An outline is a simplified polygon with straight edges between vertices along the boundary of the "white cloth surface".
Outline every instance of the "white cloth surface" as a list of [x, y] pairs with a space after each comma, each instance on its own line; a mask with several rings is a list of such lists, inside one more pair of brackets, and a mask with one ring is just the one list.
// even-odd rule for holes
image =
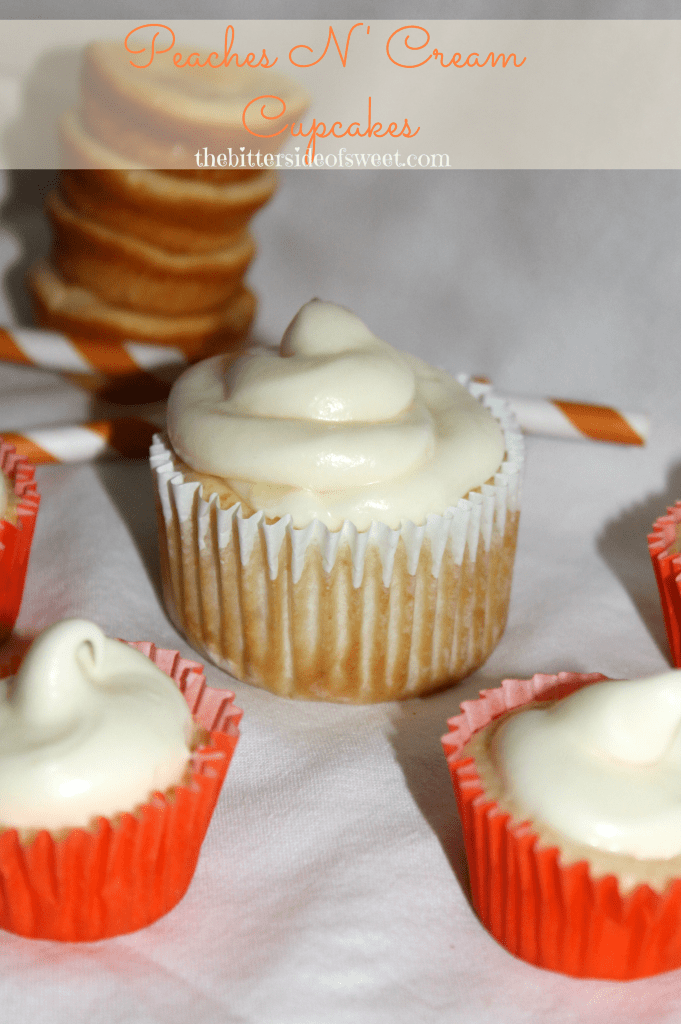
[[[299, 306], [314, 294], [348, 305], [383, 338], [451, 370], [486, 374], [500, 391], [602, 402], [652, 415], [651, 439], [645, 448], [530, 438], [510, 617], [505, 634], [490, 660], [465, 683], [430, 698], [365, 707], [289, 702], [232, 680], [214, 666], [205, 667], [209, 684], [232, 688], [244, 713], [241, 737], [188, 895], [168, 916], [137, 934], [83, 946], [31, 941], [0, 933], [0, 996], [3, 1019], [49, 1022], [204, 1024], [425, 1024], [436, 1022], [672, 1022], [681, 1019], [680, 972], [628, 984], [580, 981], [538, 970], [511, 957], [487, 935], [470, 908], [459, 819], [439, 739], [460, 702], [502, 679], [563, 670], [600, 671], [615, 678], [653, 673], [668, 666], [668, 650], [645, 538], [653, 521], [681, 494], [681, 412], [677, 394], [679, 369], [681, 177], [665, 172], [300, 172], [283, 175], [279, 193], [254, 222], [260, 251], [249, 278], [261, 298], [256, 336], [274, 344]], [[29, 635], [65, 615], [94, 618], [110, 636], [148, 640], [193, 656], [164, 613], [160, 592], [152, 484], [146, 463], [124, 462], [39, 468], [42, 500], [18, 632]], [[40, 200], [46, 175], [5, 176], [0, 251], [4, 281], [0, 323], [18, 323], [26, 314], [22, 270], [47, 245]], [[91, 398], [49, 372], [0, 365], [0, 431], [82, 419], [93, 413]]]

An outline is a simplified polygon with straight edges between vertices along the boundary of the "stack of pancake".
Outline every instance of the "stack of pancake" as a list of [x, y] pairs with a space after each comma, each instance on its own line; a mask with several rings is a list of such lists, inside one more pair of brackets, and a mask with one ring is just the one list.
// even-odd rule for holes
[[[61, 123], [63, 166], [57, 190], [45, 200], [52, 229], [51, 260], [33, 267], [29, 276], [38, 324], [73, 335], [112, 340], [134, 339], [180, 347], [191, 359], [241, 344], [255, 314], [255, 295], [244, 285], [244, 276], [256, 250], [248, 221], [275, 191], [276, 171], [261, 167], [197, 167], [196, 152], [239, 153], [245, 141], [241, 118], [246, 96], [265, 91], [253, 69], [189, 68], [178, 78], [168, 61], [133, 73], [122, 44], [98, 42], [86, 49], [82, 110], [69, 112]], [[284, 94], [289, 114], [303, 111], [308, 96], [287, 80], [267, 78], [267, 92], [274, 87]], [[277, 132], [277, 120], [270, 121], [267, 132]]]

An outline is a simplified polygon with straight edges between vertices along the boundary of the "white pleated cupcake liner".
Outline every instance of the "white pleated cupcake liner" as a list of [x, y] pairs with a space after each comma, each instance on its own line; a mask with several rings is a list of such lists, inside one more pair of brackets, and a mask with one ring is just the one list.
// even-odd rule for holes
[[[491, 411], [504, 430], [506, 457], [492, 481], [469, 493], [443, 514], [431, 514], [422, 526], [406, 521], [394, 529], [375, 521], [363, 532], [347, 521], [335, 532], [316, 520], [299, 530], [288, 515], [268, 524], [262, 511], [245, 516], [240, 505], [219, 509], [216, 494], [204, 501], [199, 483], [184, 480], [164, 439], [157, 435], [150, 453], [157, 486], [165, 596], [171, 617], [196, 648], [234, 675], [284, 695], [365, 702], [411, 696], [437, 688], [473, 671], [492, 651], [505, 625], [517, 528], [524, 444], [508, 406], [485, 385], [458, 378]], [[296, 617], [305, 615], [304, 629]]]

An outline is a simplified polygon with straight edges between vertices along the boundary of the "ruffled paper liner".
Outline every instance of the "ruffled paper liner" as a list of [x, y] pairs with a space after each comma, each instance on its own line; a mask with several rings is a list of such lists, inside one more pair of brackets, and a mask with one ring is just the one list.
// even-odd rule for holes
[[661, 894], [643, 883], [622, 895], [617, 877], [611, 874], [595, 878], [587, 861], [563, 864], [558, 848], [544, 846], [528, 821], [516, 822], [487, 797], [473, 759], [461, 752], [471, 736], [502, 714], [531, 701], [562, 698], [580, 687], [605, 679], [599, 674], [561, 673], [557, 676], [535, 675], [531, 680], [505, 680], [499, 688], [482, 691], [478, 700], [461, 703], [461, 714], [447, 721], [450, 732], [442, 740], [459, 808], [467, 855], [473, 905], [486, 929], [512, 954], [536, 966], [574, 976], [619, 980], [640, 978], [681, 967], [681, 879], [672, 879]]
[[34, 477], [35, 469], [27, 460], [17, 455], [15, 448], [0, 438], [0, 470], [11, 481], [17, 500], [15, 508], [17, 523], [12, 523], [0, 518], [0, 644], [8, 637], [12, 630], [20, 609], [28, 563], [40, 498]]
[[236, 677], [286, 697], [360, 703], [409, 698], [441, 688], [471, 673], [487, 658], [501, 637], [507, 618], [518, 524], [523, 442], [506, 404], [491, 394], [487, 386], [470, 384], [470, 390], [490, 409], [505, 430], [506, 458], [492, 482], [481, 486], [443, 515], [431, 515], [421, 527], [407, 521], [397, 530], [376, 522], [363, 533], [346, 520], [340, 530], [330, 531], [318, 520], [301, 530], [293, 527], [289, 516], [268, 523], [261, 512], [246, 516], [238, 504], [221, 510], [214, 494], [205, 502], [198, 483], [185, 481], [164, 438], [156, 437], [150, 453], [157, 488], [161, 562], [165, 603], [172, 620], [194, 648]]
[[242, 712], [233, 705], [233, 693], [207, 687], [200, 664], [183, 659], [176, 651], [158, 649], [150, 642], [130, 642], [176, 682], [186, 699], [195, 721], [210, 732], [210, 739], [191, 755], [191, 781], [163, 794], [157, 793], [131, 813], [97, 818], [92, 830], [74, 828], [61, 838], [43, 829], [26, 842], [15, 828], [0, 832], [0, 928], [26, 937], [67, 941], [93, 941], [131, 932], [147, 926], [171, 910], [184, 895], [192, 879], [204, 837], [239, 735], [238, 725]]
[[681, 554], [673, 554], [668, 551], [677, 541], [677, 536], [681, 535], [681, 501], [677, 501], [673, 507], [668, 508], [667, 515], [658, 518], [653, 526], [653, 531], [648, 537], [648, 545], [651, 559], [657, 582], [667, 635], [673, 663], [677, 668], [681, 668]]

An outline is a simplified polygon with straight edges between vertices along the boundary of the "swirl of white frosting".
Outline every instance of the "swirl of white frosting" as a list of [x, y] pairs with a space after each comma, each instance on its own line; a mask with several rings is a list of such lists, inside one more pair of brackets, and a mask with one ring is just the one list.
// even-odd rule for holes
[[600, 850], [642, 858], [664, 859], [681, 854], [681, 670], [635, 681], [605, 681], [584, 688], [563, 700], [521, 711], [501, 723], [493, 739], [492, 751], [503, 777], [505, 792], [528, 817], [547, 825], [564, 836]]
[[95, 624], [73, 618], [50, 627], [34, 642], [14, 679], [6, 680], [6, 692], [0, 702], [0, 823], [6, 827], [51, 828], [86, 826], [97, 815], [110, 816], [142, 804], [155, 790], [163, 791], [179, 782], [189, 762], [193, 723], [186, 701], [171, 679], [140, 652], [105, 636]]
[[168, 431], [174, 450], [194, 470], [222, 478], [250, 506], [276, 518], [290, 513], [295, 526], [305, 526], [315, 517], [334, 530], [347, 518], [364, 530], [375, 518], [395, 528], [404, 519], [422, 523], [429, 513], [442, 513], [470, 490], [488, 480], [500, 466], [504, 452], [503, 433], [492, 416], [451, 377], [377, 339], [354, 314], [331, 303], [314, 300], [302, 308], [284, 334], [280, 350], [253, 350], [237, 358], [215, 357], [188, 369], [173, 387], [168, 406]]

